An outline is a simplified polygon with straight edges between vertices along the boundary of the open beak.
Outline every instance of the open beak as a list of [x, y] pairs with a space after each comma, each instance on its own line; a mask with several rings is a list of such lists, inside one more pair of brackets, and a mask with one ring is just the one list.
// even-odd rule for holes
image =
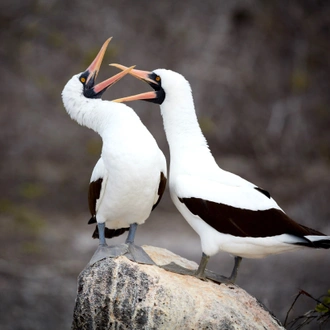
[[[128, 73], [137, 78], [147, 83], [152, 87], [155, 89], [156, 86], [156, 89], [159, 85], [159, 84], [156, 80], [152, 79], [152, 72], [145, 71], [133, 69], [131, 69]], [[142, 93], [117, 99], [111, 101], [120, 103], [122, 102], [126, 102], [138, 100], [146, 100], [146, 101], [155, 99], [158, 96], [156, 91], [154, 89], [154, 91]], [[113, 63], [114, 64], [110, 64], [110, 65], [120, 69], [121, 70], [125, 70], [122, 72], [125, 72], [128, 68], [125, 66], [119, 64]]]
[[125, 67], [122, 72], [119, 73], [95, 85], [95, 81], [100, 69], [107, 47], [110, 42], [112, 37], [105, 41], [96, 57], [90, 65], [86, 70], [88, 74], [85, 85], [87, 90], [85, 91], [86, 95], [90, 94], [94, 96], [101, 96], [106, 89], [113, 85], [131, 71], [135, 66], [129, 67]]
[[96, 78], [100, 69], [100, 67], [102, 63], [106, 49], [112, 38], [113, 37], [109, 38], [104, 42], [104, 43], [99, 52], [93, 61], [90, 65], [86, 70], [88, 73], [86, 84], [88, 86], [93, 86]]
[[99, 83], [93, 87], [94, 93], [97, 94], [102, 93], [108, 88], [113, 85], [118, 81], [123, 78], [126, 74], [130, 73], [131, 71], [135, 66], [131, 66], [126, 68], [121, 72]]

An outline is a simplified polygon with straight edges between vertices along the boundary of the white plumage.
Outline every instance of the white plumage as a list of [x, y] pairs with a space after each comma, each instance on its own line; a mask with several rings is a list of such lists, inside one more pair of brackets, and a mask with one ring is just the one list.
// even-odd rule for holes
[[[242, 257], [253, 258], [261, 258], [269, 255], [297, 249], [304, 246], [330, 248], [330, 237], [314, 230], [300, 225], [289, 218], [271, 197], [269, 193], [244, 179], [219, 167], [211, 153], [198, 123], [191, 90], [189, 83], [183, 76], [170, 70], [158, 69], [151, 72], [133, 70], [129, 73], [143, 80], [153, 87], [155, 91], [140, 94], [116, 100], [118, 102], [138, 100], [145, 100], [160, 104], [160, 109], [169, 146], [171, 159], [169, 184], [171, 197], [178, 210], [200, 237], [203, 252], [203, 256], [197, 275], [203, 275], [208, 258], [221, 250], [226, 251], [237, 257], [231, 280], [235, 280], [238, 266]], [[122, 69], [122, 65], [113, 65]]]
[[[91, 179], [89, 199], [91, 212], [99, 225], [105, 223], [107, 228], [111, 230], [125, 229], [134, 224], [143, 224], [150, 214], [154, 206], [160, 199], [165, 187], [167, 170], [165, 157], [151, 134], [134, 111], [126, 105], [100, 99], [98, 93], [101, 89], [101, 94], [110, 84], [101, 82], [101, 88], [96, 88], [93, 82], [87, 79], [94, 73], [95, 78], [102, 59], [98, 61], [97, 68], [91, 67], [85, 72], [75, 75], [69, 80], [62, 92], [62, 98], [66, 110], [71, 117], [80, 124], [94, 130], [101, 136], [103, 142], [101, 156], [94, 168]], [[105, 242], [100, 232], [100, 244], [104, 246]], [[110, 237], [119, 235], [113, 232]], [[99, 231], [105, 227], [99, 226]], [[81, 82], [81, 77], [85, 78]]]

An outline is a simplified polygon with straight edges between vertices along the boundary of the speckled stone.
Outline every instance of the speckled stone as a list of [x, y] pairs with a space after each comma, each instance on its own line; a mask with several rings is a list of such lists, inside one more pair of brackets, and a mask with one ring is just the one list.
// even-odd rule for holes
[[[72, 328], [74, 330], [130, 329], [134, 330], [145, 329], [165, 330], [184, 329], [194, 330], [209, 329], [243, 330], [252, 329], [284, 329], [274, 317], [260, 305], [256, 299], [248, 294], [242, 289], [234, 285], [217, 284], [210, 281], [203, 281], [190, 276], [186, 276], [172, 273], [155, 266], [137, 264], [124, 257], [115, 258], [108, 258], [100, 261], [82, 271], [78, 279], [78, 289]], [[166, 264], [173, 261], [187, 268], [195, 269], [198, 265], [164, 249], [146, 246], [145, 249], [154, 261], [158, 264]]]

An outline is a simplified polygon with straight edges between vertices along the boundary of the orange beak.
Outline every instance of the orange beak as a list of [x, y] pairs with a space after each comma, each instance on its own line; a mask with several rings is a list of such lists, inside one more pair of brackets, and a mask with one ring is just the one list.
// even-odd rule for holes
[[129, 67], [125, 67], [125, 69], [121, 72], [95, 85], [95, 81], [98, 74], [105, 54], [107, 47], [110, 42], [112, 37], [105, 41], [96, 57], [90, 65], [86, 70], [88, 73], [87, 79], [85, 84], [89, 89], [93, 89], [94, 94], [101, 94], [108, 88], [113, 85], [131, 71], [135, 66]]
[[86, 82], [87, 86], [89, 84], [91, 79], [95, 80], [97, 76], [105, 54], [107, 47], [110, 42], [112, 38], [113, 37], [109, 38], [104, 42], [104, 43], [99, 52], [93, 61], [90, 65], [90, 66], [85, 70], [89, 72]]
[[131, 71], [135, 66], [130, 66], [132, 67], [127, 67], [126, 69], [119, 73], [101, 82], [94, 86], [94, 92], [97, 94], [104, 91], [105, 90], [116, 83], [118, 81], [121, 79]]
[[[152, 86], [157, 86], [159, 85], [158, 81], [155, 80], [151, 78], [151, 76], [152, 72], [145, 71], [133, 69], [131, 69], [128, 73], [133, 76], [147, 83]], [[138, 100], [150, 100], [154, 99], [158, 96], [157, 95], [156, 91], [150, 91], [152, 92], [147, 92], [134, 95], [121, 98], [113, 100], [115, 102], [126, 102]], [[110, 65], [125, 71], [128, 69], [127, 67], [122, 65], [113, 63], [114, 64], [110, 64]]]

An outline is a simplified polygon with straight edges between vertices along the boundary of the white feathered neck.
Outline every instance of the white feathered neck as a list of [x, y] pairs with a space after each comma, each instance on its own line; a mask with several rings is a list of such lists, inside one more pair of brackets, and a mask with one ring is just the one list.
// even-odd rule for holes
[[[165, 99], [160, 107], [166, 135], [169, 145], [172, 163], [177, 163], [176, 160], [180, 158], [180, 164], [183, 164], [183, 155], [185, 155], [186, 163], [199, 161], [201, 157], [207, 162], [213, 165], [215, 161], [210, 151], [206, 140], [199, 125], [195, 109], [191, 88], [189, 82], [180, 74], [170, 70], [164, 69], [157, 69], [154, 72], [161, 77], [161, 85], [165, 92]], [[192, 164], [189, 165], [191, 169]]]
[[133, 128], [136, 124], [137, 121], [141, 123], [140, 119], [132, 109], [124, 104], [117, 103], [100, 99], [92, 99], [86, 98], [83, 94], [83, 86], [79, 79], [80, 73], [72, 77], [65, 86], [62, 92], [62, 97], [65, 108], [70, 117], [76, 121], [81, 125], [92, 129], [103, 137], [109, 130], [110, 126], [115, 127], [124, 121], [125, 121], [125, 127], [128, 128], [131, 122]]

